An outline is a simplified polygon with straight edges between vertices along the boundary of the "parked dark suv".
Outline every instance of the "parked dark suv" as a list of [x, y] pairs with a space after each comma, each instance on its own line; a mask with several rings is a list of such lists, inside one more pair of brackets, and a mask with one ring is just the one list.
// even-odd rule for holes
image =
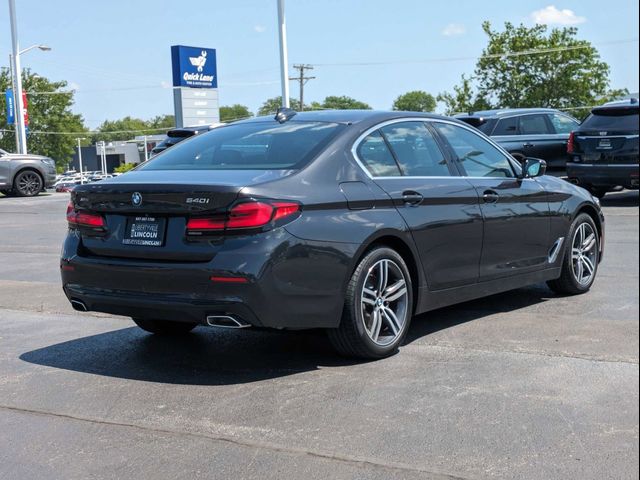
[[596, 196], [602, 197], [608, 192], [620, 188], [639, 189], [639, 108], [638, 99], [627, 100], [612, 102], [593, 109], [591, 113], [571, 136], [568, 145], [570, 160], [567, 165], [567, 175], [571, 181], [588, 189]]
[[579, 127], [579, 121], [569, 115], [553, 109], [527, 108], [507, 109], [481, 111], [455, 116], [460, 120], [477, 128], [497, 142], [515, 158], [522, 163], [528, 157], [544, 159], [551, 168], [564, 168], [568, 159], [566, 148], [570, 133]]

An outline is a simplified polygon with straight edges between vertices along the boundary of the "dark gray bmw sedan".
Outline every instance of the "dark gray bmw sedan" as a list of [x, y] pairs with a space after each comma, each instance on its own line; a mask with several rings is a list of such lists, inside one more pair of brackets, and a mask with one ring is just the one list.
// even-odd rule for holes
[[585, 190], [545, 174], [545, 162], [528, 158], [523, 168], [507, 152], [476, 129], [451, 118], [406, 112], [345, 111], [297, 112], [282, 109], [276, 117], [263, 117], [235, 123], [186, 140], [123, 176], [75, 188], [67, 212], [69, 228], [60, 263], [64, 292], [75, 308], [128, 316], [148, 332], [172, 335], [186, 333], [198, 325], [233, 328], [258, 327], [281, 329], [324, 328], [339, 353], [377, 359], [394, 353], [404, 339], [413, 316], [440, 307], [544, 281], [555, 291], [571, 295], [587, 292], [593, 283], [603, 254], [604, 220], [598, 201]]

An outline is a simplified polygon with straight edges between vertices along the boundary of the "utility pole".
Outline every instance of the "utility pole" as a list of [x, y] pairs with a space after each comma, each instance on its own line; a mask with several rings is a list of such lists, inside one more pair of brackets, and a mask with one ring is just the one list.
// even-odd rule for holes
[[288, 68], [288, 56], [286, 32], [286, 25], [284, 0], [277, 0], [278, 16], [279, 36], [280, 59], [282, 102], [282, 107], [289, 108], [289, 91]]
[[9, 7], [12, 42], [12, 53], [14, 80], [15, 86], [14, 95], [16, 136], [18, 137], [19, 153], [27, 154], [27, 146], [26, 133], [24, 121], [24, 109], [22, 93], [22, 82], [20, 60], [20, 52], [18, 38], [15, 3], [15, 0], [9, 0]]
[[306, 78], [304, 74], [305, 70], [313, 70], [314, 66], [307, 64], [298, 64], [293, 66], [293, 68], [299, 70], [299, 77], [292, 77], [288, 80], [299, 81], [299, 93], [300, 111], [304, 111], [304, 86], [308, 81], [317, 78], [313, 76]]

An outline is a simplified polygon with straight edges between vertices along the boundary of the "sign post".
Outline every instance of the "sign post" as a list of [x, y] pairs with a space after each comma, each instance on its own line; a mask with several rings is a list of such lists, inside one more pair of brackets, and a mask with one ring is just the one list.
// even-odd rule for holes
[[173, 77], [175, 118], [177, 127], [204, 125], [220, 122], [218, 94], [218, 85], [216, 55], [216, 49], [176, 45], [171, 47]]

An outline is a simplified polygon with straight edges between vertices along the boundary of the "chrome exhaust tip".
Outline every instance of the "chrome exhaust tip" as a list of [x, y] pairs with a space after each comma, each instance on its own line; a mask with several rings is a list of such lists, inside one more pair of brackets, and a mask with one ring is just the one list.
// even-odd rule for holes
[[227, 328], [234, 329], [247, 328], [252, 325], [232, 316], [226, 315], [211, 315], [206, 317], [206, 324], [212, 327]]
[[75, 311], [87, 312], [89, 310], [88, 309], [84, 303], [84, 302], [77, 300], [71, 300], [70, 302]]

